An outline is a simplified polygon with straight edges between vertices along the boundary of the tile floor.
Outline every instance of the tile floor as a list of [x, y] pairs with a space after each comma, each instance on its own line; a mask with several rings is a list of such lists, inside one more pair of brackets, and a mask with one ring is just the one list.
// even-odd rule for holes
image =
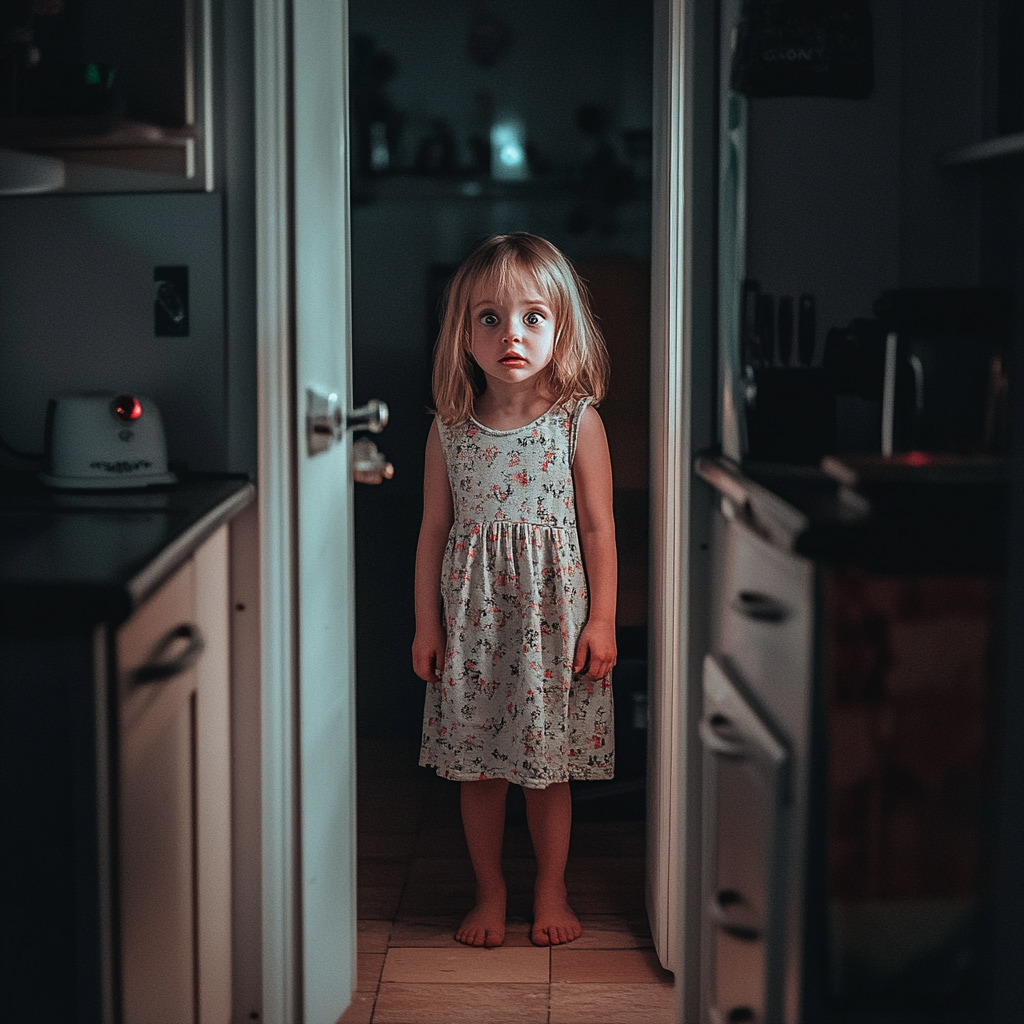
[[570, 898], [584, 926], [584, 935], [571, 945], [549, 948], [534, 947], [527, 936], [533, 864], [526, 824], [512, 802], [505, 844], [506, 873], [509, 885], [509, 920], [505, 945], [493, 950], [466, 948], [451, 938], [455, 928], [472, 903], [472, 875], [460, 823], [457, 786], [417, 766], [415, 744], [407, 753], [392, 741], [359, 744], [358, 992], [338, 1024], [670, 1024], [675, 1020], [673, 977], [659, 966], [644, 912], [644, 822], [575, 823], [567, 875]]

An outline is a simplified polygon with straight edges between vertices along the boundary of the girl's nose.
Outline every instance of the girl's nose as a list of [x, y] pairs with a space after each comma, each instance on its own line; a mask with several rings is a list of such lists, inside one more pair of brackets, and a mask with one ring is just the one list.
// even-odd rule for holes
[[517, 318], [512, 318], [509, 322], [508, 328], [506, 332], [505, 339], [505, 343], [513, 343], [521, 340], [523, 336], [523, 329], [522, 322]]

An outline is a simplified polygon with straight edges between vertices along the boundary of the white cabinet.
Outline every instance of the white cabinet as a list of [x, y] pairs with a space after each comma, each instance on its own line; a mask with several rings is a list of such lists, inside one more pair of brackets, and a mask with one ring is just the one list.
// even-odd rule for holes
[[226, 526], [219, 529], [116, 633], [118, 688], [118, 824], [120, 969], [124, 1024], [209, 1024], [230, 1020], [231, 991], [229, 646], [228, 544]]

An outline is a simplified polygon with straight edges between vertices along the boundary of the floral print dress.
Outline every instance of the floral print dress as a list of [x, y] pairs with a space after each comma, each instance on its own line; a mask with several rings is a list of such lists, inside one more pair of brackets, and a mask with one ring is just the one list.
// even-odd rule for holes
[[577, 643], [588, 616], [588, 592], [576, 525], [572, 465], [580, 419], [590, 399], [581, 399], [570, 410], [557, 405], [529, 425], [510, 431], [492, 430], [471, 418], [450, 428], [436, 420], [454, 500], [454, 521], [443, 561], [441, 585], [447, 633], [446, 655], [441, 677], [427, 687], [420, 763], [453, 780], [504, 779], [532, 789], [571, 779], [609, 779], [614, 769], [613, 710], [610, 678], [594, 681], [571, 671]]

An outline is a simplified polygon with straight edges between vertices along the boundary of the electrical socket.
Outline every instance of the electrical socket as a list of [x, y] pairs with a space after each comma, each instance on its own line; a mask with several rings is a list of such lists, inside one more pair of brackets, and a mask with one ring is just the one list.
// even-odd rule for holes
[[154, 268], [154, 336], [159, 337], [188, 337], [190, 333], [188, 266], [163, 266]]

